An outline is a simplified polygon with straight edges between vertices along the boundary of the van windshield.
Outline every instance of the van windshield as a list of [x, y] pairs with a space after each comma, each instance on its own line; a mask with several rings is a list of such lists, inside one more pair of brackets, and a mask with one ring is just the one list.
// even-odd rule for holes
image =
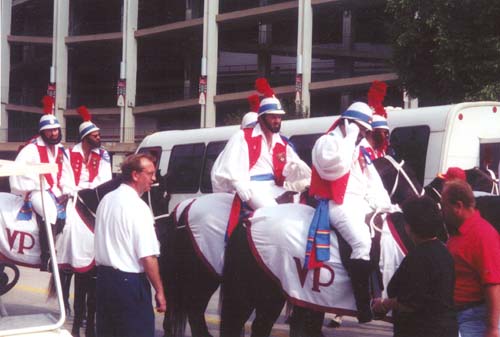
[[404, 127], [395, 128], [391, 133], [390, 140], [390, 144], [395, 154], [395, 159], [399, 162], [403, 160], [413, 169], [420, 184], [424, 184], [425, 169], [426, 159], [430, 133], [430, 128], [426, 125], [422, 125], [418, 126]]

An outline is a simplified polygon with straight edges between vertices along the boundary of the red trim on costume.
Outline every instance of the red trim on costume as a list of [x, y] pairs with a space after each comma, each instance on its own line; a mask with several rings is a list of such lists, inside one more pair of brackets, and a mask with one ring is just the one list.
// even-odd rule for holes
[[252, 137], [253, 128], [245, 128], [243, 130], [246, 143], [247, 143], [249, 155], [249, 170], [255, 165], [257, 161], [260, 156], [261, 150], [261, 144], [262, 144], [261, 140], [262, 136]]
[[[286, 163], [287, 156], [286, 155], [286, 148], [288, 144], [282, 137], [282, 139], [285, 143], [284, 145], [280, 143], [276, 143], [273, 149], [273, 174], [275, 178], [275, 183], [279, 186], [283, 186], [285, 178], [283, 175], [283, 170]], [[248, 147], [249, 157], [249, 170], [255, 165], [259, 158], [261, 153], [262, 141], [262, 134], [256, 137], [252, 137], [253, 128], [243, 128], [244, 137]]]
[[74, 267], [70, 265], [72, 264], [66, 263], [62, 263], [58, 264], [58, 269], [63, 270], [70, 270], [74, 272], [81, 273], [85, 273], [91, 270], [96, 266], [95, 263], [95, 259], [93, 259], [89, 265], [84, 267]]
[[228, 222], [227, 233], [227, 239], [229, 240], [234, 230], [237, 226], [239, 219], [240, 214], [242, 205], [242, 203], [241, 199], [237, 193], [236, 192], [231, 206], [231, 209]]
[[[62, 147], [57, 147], [57, 151], [56, 164], [58, 165], [57, 182], [57, 187], [60, 187], [60, 180], [62, 173], [62, 166], [64, 154], [64, 151]], [[41, 163], [49, 163], [47, 148], [48, 147], [44, 146], [36, 145], [39, 153]], [[54, 186], [54, 182], [51, 174], [44, 174], [44, 176], [47, 182], [51, 188]]]
[[285, 179], [283, 175], [283, 170], [286, 163], [286, 149], [287, 143], [284, 145], [280, 143], [276, 143], [273, 149], [273, 164], [275, 181], [276, 185], [281, 186], [283, 186]]
[[12, 263], [16, 265], [25, 267], [34, 268], [40, 268], [40, 264], [32, 264], [15, 260], [12, 259], [0, 252], [0, 261], [4, 261]]
[[408, 250], [404, 244], [396, 228], [395, 227], [390, 214], [389, 213], [386, 219], [389, 229], [394, 239], [402, 252], [405, 256], [408, 254]]
[[71, 164], [74, 174], [75, 181], [75, 185], [78, 186], [80, 181], [81, 172], [84, 164], [86, 166], [89, 172], [89, 182], [93, 182], [93, 181], [99, 172], [99, 167], [101, 158], [100, 154], [98, 154], [93, 151], [90, 152], [89, 162], [85, 164], [82, 154], [79, 152], [74, 152], [70, 150], [70, 160]]

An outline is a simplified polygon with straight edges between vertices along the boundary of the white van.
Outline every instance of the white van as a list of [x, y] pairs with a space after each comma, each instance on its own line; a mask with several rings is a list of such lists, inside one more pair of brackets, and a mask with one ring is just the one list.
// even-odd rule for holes
[[[437, 174], [452, 166], [457, 166], [466, 169], [478, 166], [492, 168], [497, 171], [500, 153], [500, 102], [475, 102], [442, 106], [438, 106], [404, 110], [387, 107], [389, 125], [391, 130], [391, 145], [395, 151], [397, 161], [404, 160], [411, 166], [422, 183], [427, 184], [434, 179]], [[179, 202], [189, 197], [203, 193], [212, 193], [210, 171], [215, 160], [230, 136], [237, 132], [239, 125], [214, 128], [158, 132], [145, 138], [138, 147], [138, 152], [150, 152], [155, 155], [159, 162], [160, 175], [165, 179], [171, 199], [169, 211]], [[311, 163], [310, 152], [317, 138], [325, 132], [339, 116], [322, 117], [284, 121], [281, 130], [294, 146], [300, 157], [309, 164]]]

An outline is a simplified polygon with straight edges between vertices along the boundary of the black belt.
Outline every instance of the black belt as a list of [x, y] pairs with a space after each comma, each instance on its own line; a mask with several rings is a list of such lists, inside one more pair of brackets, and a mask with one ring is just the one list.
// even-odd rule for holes
[[456, 305], [455, 308], [458, 311], [463, 311], [474, 307], [479, 306], [485, 303], [484, 300], [479, 301], [471, 302], [459, 305]]
[[97, 270], [101, 272], [108, 273], [117, 273], [126, 275], [131, 276], [140, 276], [145, 275], [145, 272], [137, 273], [129, 272], [125, 272], [113, 267], [101, 265], [99, 265], [98, 267], [97, 265]]

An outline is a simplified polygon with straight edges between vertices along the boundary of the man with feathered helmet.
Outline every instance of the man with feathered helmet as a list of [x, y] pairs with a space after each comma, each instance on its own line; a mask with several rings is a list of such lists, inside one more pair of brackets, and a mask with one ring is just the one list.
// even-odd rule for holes
[[111, 163], [109, 154], [105, 149], [101, 147], [100, 134], [100, 130], [91, 120], [91, 114], [85, 106], [80, 106], [77, 110], [83, 120], [79, 127], [79, 136], [80, 142], [70, 149], [70, 160], [75, 180], [75, 183], [78, 189], [85, 189], [94, 188], [112, 178]]
[[[264, 95], [258, 106], [256, 126], [243, 128], [230, 138], [225, 148], [216, 161], [211, 172], [213, 191], [235, 193], [235, 202], [233, 203], [232, 218], [237, 220], [240, 209], [254, 210], [264, 206], [276, 205], [278, 197], [287, 191], [284, 186], [300, 189], [296, 184], [304, 181], [308, 182], [310, 175], [310, 169], [300, 158], [285, 138], [280, 135], [281, 121], [285, 112], [265, 78], [258, 78], [256, 82], [256, 90]], [[236, 222], [230, 222], [228, 229], [228, 237], [236, 226]]]
[[[11, 176], [9, 180], [12, 193], [19, 195], [25, 199], [25, 203], [18, 215], [18, 219], [23, 220], [31, 219], [33, 209], [41, 218], [44, 213], [42, 201], [42, 193], [45, 204], [45, 214], [49, 223], [53, 225], [53, 229], [61, 230], [65, 220], [65, 203], [68, 195], [72, 194], [75, 190], [74, 180], [68, 153], [61, 143], [61, 127], [57, 119], [53, 114], [54, 101], [52, 97], [46, 95], [42, 101], [44, 105], [44, 113], [39, 122], [39, 136], [31, 139], [20, 151], [15, 159], [16, 163], [36, 164], [45, 163], [55, 163], [58, 167], [58, 172], [51, 174], [44, 174], [41, 179], [37, 173], [20, 176]], [[41, 270], [45, 271], [49, 270], [49, 257], [48, 242], [45, 230], [40, 230]]]
[[365, 222], [365, 216], [377, 208], [391, 207], [390, 199], [365, 147], [369, 145], [364, 137], [372, 128], [372, 110], [366, 103], [356, 102], [349, 106], [327, 132], [316, 141], [312, 151], [312, 161], [313, 165], [310, 192], [319, 202], [309, 232], [305, 266], [311, 269], [321, 266], [322, 262], [329, 260], [330, 235], [329, 231], [330, 225], [335, 228], [352, 249], [350, 257], [345, 266], [351, 279], [358, 313], [358, 321], [362, 323], [371, 321], [372, 315], [370, 306], [369, 277], [374, 268], [370, 261], [371, 239], [370, 231]]

